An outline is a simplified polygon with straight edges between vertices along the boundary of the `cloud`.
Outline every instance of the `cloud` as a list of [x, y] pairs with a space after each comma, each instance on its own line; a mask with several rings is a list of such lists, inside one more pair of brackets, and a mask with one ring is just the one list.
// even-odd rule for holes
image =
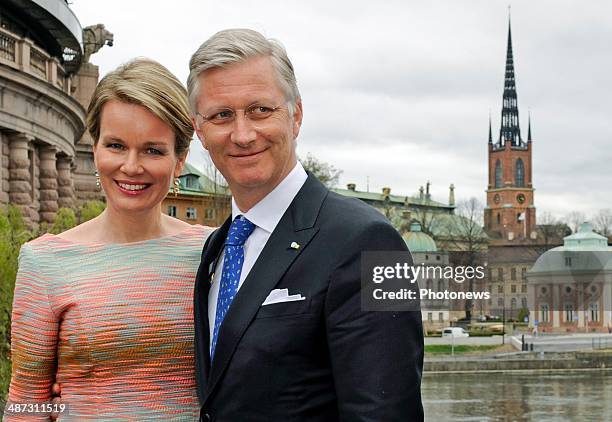
[[[412, 194], [429, 179], [435, 199], [447, 201], [449, 183], [455, 183], [458, 201], [475, 195], [484, 203], [487, 180], [487, 143], [489, 110], [492, 116], [494, 138], [498, 137], [506, 50], [507, 24], [507, 2], [489, 0], [420, 2], [412, 1], [384, 1], [288, 2], [284, 1], [244, 2], [179, 1], [171, 5], [144, 1], [106, 1], [103, 7], [95, 7], [91, 1], [75, 0], [72, 7], [84, 26], [101, 22], [115, 34], [115, 47], [103, 49], [92, 58], [104, 73], [133, 56], [144, 55], [159, 60], [186, 81], [188, 59], [197, 46], [216, 31], [229, 27], [251, 27], [283, 42], [294, 63], [304, 103], [305, 118], [299, 141], [299, 154], [309, 152], [343, 170], [342, 183], [355, 182], [364, 188], [368, 179], [373, 191], [389, 185], [396, 194]], [[532, 112], [535, 206], [561, 216], [575, 209], [591, 214], [601, 208], [612, 208], [611, 125], [612, 104], [607, 100], [612, 58], [607, 52], [612, 41], [612, 3], [602, 0], [585, 2], [512, 0], [512, 31], [522, 134], [526, 140], [528, 109]]]

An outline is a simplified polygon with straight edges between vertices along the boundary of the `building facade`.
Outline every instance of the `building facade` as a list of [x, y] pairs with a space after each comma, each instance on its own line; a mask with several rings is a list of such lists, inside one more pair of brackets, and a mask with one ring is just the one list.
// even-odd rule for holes
[[172, 188], [162, 203], [162, 212], [191, 224], [197, 224], [214, 227], [220, 226], [231, 214], [231, 196], [229, 190], [225, 187], [207, 177], [190, 163], [186, 163], [179, 178], [180, 186], [176, 195]]
[[534, 190], [532, 178], [532, 152], [531, 121], [529, 124], [527, 142], [523, 140], [520, 129], [518, 104], [513, 57], [511, 29], [509, 24], [501, 123], [499, 136], [494, 143], [492, 135], [491, 122], [489, 118], [487, 203], [484, 214], [485, 228], [492, 239], [503, 239], [503, 241], [525, 240], [534, 240], [537, 235], [535, 228], [536, 224], [536, 209], [534, 203]]
[[539, 332], [608, 332], [612, 327], [612, 247], [608, 245], [607, 238], [594, 232], [590, 223], [583, 223], [577, 233], [564, 238], [564, 245], [551, 249], [540, 256], [533, 267], [527, 272], [529, 299], [529, 308], [533, 315], [530, 321], [530, 327], [538, 326]]
[[112, 33], [98, 31], [83, 37], [90, 29], [84, 30], [66, 2], [62, 0], [39, 2], [27, 0], [0, 0], [0, 120], [1, 164], [0, 205], [12, 203], [19, 207], [27, 223], [33, 227], [42, 222], [52, 222], [59, 207], [74, 207], [89, 199], [100, 199], [102, 194], [96, 188], [90, 139], [85, 134], [85, 109], [98, 79], [97, 67], [84, 60], [104, 44], [112, 44]]

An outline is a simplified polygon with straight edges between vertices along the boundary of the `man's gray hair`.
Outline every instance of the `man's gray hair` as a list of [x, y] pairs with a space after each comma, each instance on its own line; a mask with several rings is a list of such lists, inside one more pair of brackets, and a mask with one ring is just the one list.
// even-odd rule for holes
[[253, 57], [266, 56], [270, 57], [281, 87], [289, 104], [289, 110], [293, 114], [295, 103], [301, 99], [298, 89], [293, 66], [287, 55], [285, 48], [277, 41], [273, 39], [266, 39], [263, 35], [256, 31], [248, 29], [229, 29], [218, 32], [202, 44], [192, 56], [189, 63], [190, 72], [187, 83], [190, 106], [194, 117], [197, 111], [197, 103], [200, 89], [199, 76], [204, 72], [210, 69], [225, 67], [234, 63], [241, 62]]

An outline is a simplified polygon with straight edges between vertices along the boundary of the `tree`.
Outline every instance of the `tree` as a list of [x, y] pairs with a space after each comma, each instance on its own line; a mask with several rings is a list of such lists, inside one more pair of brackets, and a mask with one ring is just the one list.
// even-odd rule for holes
[[441, 219], [443, 218], [440, 213], [433, 212], [425, 208], [418, 207], [415, 211], [411, 212], [411, 218], [418, 221], [421, 226], [421, 231], [435, 238], [434, 227], [441, 224]]
[[315, 175], [326, 187], [330, 188], [334, 187], [338, 184], [339, 178], [343, 171], [338, 169], [328, 163], [318, 160], [315, 156], [310, 153], [308, 153], [305, 159], [298, 158], [303, 167]]
[[203, 162], [203, 173], [213, 184], [212, 189], [214, 194], [222, 194], [226, 192], [227, 182], [223, 176], [216, 167], [213, 162], [209, 154], [206, 152], [202, 154]]
[[586, 220], [585, 214], [581, 212], [577, 211], [571, 211], [565, 218], [567, 222], [567, 223], [572, 231], [572, 233], [576, 233], [581, 224], [585, 222]]
[[538, 242], [544, 247], [539, 249], [541, 249], [541, 253], [547, 250], [552, 246], [561, 244], [564, 236], [571, 234], [571, 229], [565, 224], [555, 217], [549, 212], [543, 212], [538, 218], [539, 223], [537, 227], [538, 235], [542, 242]]
[[[458, 266], [475, 267], [480, 265], [484, 265], [485, 257], [488, 247], [488, 238], [483, 229], [483, 213], [484, 205], [477, 199], [473, 197], [468, 200], [459, 201], [455, 210], [455, 215], [446, 217], [443, 224], [440, 237], [442, 238], [440, 243], [445, 249], [455, 251], [450, 255], [454, 265]], [[464, 303], [465, 314], [467, 319], [472, 319], [473, 311], [473, 300], [467, 299]], [[468, 278], [468, 291], [474, 291], [474, 278]]]
[[600, 234], [606, 237], [610, 237], [612, 234], [612, 209], [601, 209], [593, 218], [593, 224], [596, 231]]

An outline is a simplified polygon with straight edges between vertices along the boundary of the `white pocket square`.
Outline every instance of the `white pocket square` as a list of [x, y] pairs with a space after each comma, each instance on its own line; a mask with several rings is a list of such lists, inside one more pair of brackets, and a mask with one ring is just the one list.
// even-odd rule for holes
[[299, 294], [288, 295], [288, 289], [273, 289], [270, 293], [261, 306], [264, 306], [272, 304], [279, 303], [305, 300], [307, 298]]

